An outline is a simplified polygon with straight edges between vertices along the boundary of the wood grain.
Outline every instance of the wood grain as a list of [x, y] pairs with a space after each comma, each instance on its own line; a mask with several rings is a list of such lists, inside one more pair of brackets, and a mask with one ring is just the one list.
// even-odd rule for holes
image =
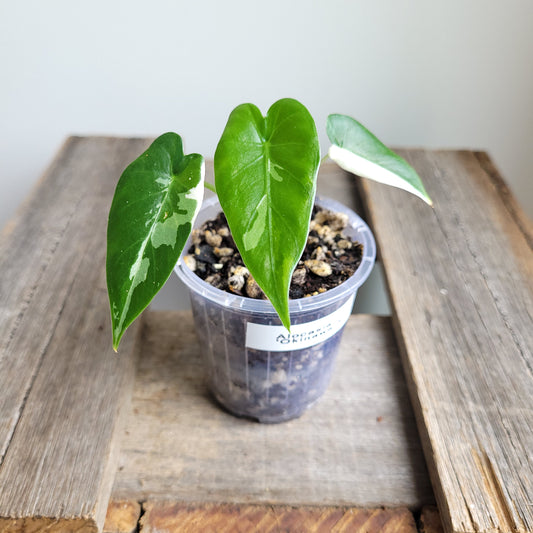
[[473, 154], [488, 177], [492, 182], [493, 187], [495, 188], [509, 214], [525, 237], [530, 248], [533, 248], [533, 222], [527, 216], [506, 184], [498, 170], [486, 152], [473, 152]]
[[119, 501], [113, 500], [109, 502], [103, 529], [103, 533], [135, 533], [138, 529], [141, 512], [141, 504], [134, 500], [123, 500]]
[[148, 502], [144, 505], [145, 513], [141, 519], [142, 533], [152, 533], [171, 532], [176, 533], [200, 531], [204, 533], [271, 533], [286, 531], [296, 533], [416, 533], [416, 526], [412, 515], [406, 508], [392, 509], [367, 509], [324, 507], [305, 507], [295, 508], [279, 506], [192, 504], [157, 502]]
[[351, 317], [345, 332], [334, 378], [325, 396], [300, 419], [277, 425], [263, 425], [230, 416], [214, 404], [206, 390], [199, 346], [195, 336], [190, 312], [151, 312], [146, 317], [143, 346], [137, 374], [130, 418], [127, 422], [121, 453], [120, 468], [115, 479], [113, 498], [146, 500], [152, 498], [207, 502], [373, 506], [388, 505], [418, 508], [433, 499], [391, 329], [390, 319], [360, 315]]
[[131, 330], [118, 357], [112, 351], [105, 277], [106, 214], [115, 184], [123, 168], [147, 143], [143, 140], [96, 138], [70, 138], [0, 241], [1, 301], [0, 344], [0, 531], [30, 531], [45, 528], [49, 531], [94, 531], [103, 524], [115, 468], [121, 410], [130, 396], [135, 364], [132, 354], [138, 325]]
[[531, 401], [533, 397], [533, 255], [524, 218], [508, 192], [502, 194], [503, 180], [494, 176], [494, 168], [470, 152], [410, 150], [402, 153], [421, 174], [435, 203], [434, 211], [416, 199], [396, 190], [366, 181], [361, 181], [363, 196], [382, 256], [394, 313], [394, 324], [437, 498], [446, 532], [533, 531], [533, 413]]

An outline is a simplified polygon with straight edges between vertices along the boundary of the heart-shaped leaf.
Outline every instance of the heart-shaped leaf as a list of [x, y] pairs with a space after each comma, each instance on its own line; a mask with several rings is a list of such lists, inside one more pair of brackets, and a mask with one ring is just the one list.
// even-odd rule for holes
[[402, 158], [388, 148], [363, 126], [353, 118], [345, 115], [333, 114], [327, 118], [327, 133], [332, 145], [328, 153], [329, 157], [345, 170], [366, 178], [403, 189], [419, 197], [432, 206], [432, 202], [427, 193], [420, 178], [414, 169]]
[[276, 310], [286, 328], [291, 327], [288, 306], [291, 275], [305, 247], [316, 189], [316, 179], [320, 157], [317, 133], [313, 118], [302, 104], [292, 99], [282, 99], [273, 104], [264, 118], [257, 107], [251, 104], [240, 105], [231, 113], [215, 153], [215, 183], [218, 196], [237, 246], [245, 264]]
[[181, 137], [174, 133], [166, 133], [155, 140], [151, 146], [125, 169], [116, 188], [109, 215], [107, 235], [107, 257], [106, 264], [108, 293], [110, 301], [113, 332], [113, 346], [116, 350], [124, 331], [147, 306], [169, 277], [187, 240], [203, 197], [204, 165], [203, 157], [197, 153], [184, 156]]

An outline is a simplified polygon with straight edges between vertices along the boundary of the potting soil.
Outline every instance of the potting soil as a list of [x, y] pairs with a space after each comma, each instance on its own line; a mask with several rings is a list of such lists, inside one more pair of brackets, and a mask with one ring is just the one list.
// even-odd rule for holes
[[[348, 279], [360, 265], [363, 253], [363, 246], [343, 233], [347, 223], [346, 215], [334, 212], [315, 206], [313, 212], [306, 246], [292, 277], [289, 293], [290, 300], [317, 295], [337, 286]], [[219, 213], [216, 218], [205, 222], [200, 229], [193, 230], [192, 238], [193, 242], [184, 261], [200, 278], [221, 290], [247, 297], [259, 299], [266, 299], [264, 294], [246, 268], [238, 251], [223, 213]]]

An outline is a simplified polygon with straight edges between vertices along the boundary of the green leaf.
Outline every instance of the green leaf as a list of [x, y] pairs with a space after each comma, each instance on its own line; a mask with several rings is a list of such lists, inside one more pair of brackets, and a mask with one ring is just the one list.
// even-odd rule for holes
[[343, 169], [355, 174], [389, 185], [403, 189], [419, 197], [432, 206], [432, 202], [427, 193], [420, 178], [414, 169], [402, 158], [389, 149], [361, 124], [349, 116], [334, 114], [327, 118], [327, 133], [332, 145], [328, 153], [329, 157], [337, 163]]
[[106, 262], [107, 284], [111, 310], [113, 334], [113, 348], [117, 349], [124, 331], [147, 306], [169, 277], [187, 240], [203, 197], [204, 165], [203, 157], [197, 153], [184, 156], [181, 137], [174, 133], [166, 133], [155, 140], [151, 146], [125, 169], [116, 188], [109, 215], [107, 234], [107, 258]]
[[288, 306], [291, 275], [305, 247], [316, 189], [316, 179], [320, 157], [317, 133], [313, 119], [305, 107], [294, 99], [282, 99], [273, 104], [264, 118], [257, 107], [251, 104], [243, 104], [233, 110], [217, 147], [215, 155], [215, 183], [218, 196], [237, 246], [245, 264], [276, 310], [286, 328], [291, 327]]

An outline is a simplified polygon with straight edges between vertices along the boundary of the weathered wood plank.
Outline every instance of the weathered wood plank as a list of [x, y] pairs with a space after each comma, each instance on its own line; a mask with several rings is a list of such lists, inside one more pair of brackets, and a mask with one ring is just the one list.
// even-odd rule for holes
[[533, 222], [527, 216], [518, 203], [490, 158], [486, 152], [474, 152], [473, 154], [492, 182], [510, 215], [524, 235], [528, 243], [530, 248], [533, 248]]
[[361, 315], [351, 317], [345, 332], [335, 375], [326, 395], [301, 418], [280, 425], [262, 425], [228, 415], [215, 405], [206, 391], [200, 353], [190, 312], [150, 312], [145, 320], [144, 338], [132, 402], [132, 413], [127, 423], [121, 451], [120, 467], [115, 479], [113, 498], [145, 500], [151, 498], [206, 502], [375, 506], [388, 505], [418, 508], [433, 500], [389, 319]]
[[533, 531], [533, 408], [533, 299], [531, 281], [533, 277], [533, 254], [528, 238], [526, 219], [508, 193], [502, 196], [503, 180], [487, 173], [490, 165], [470, 152], [409, 150], [402, 153], [423, 177], [435, 205], [434, 211], [415, 198], [378, 184], [361, 181], [363, 194], [382, 256], [394, 311], [394, 321], [412, 398], [440, 510], [446, 530], [455, 532], [502, 531]]
[[106, 214], [115, 184], [123, 168], [146, 144], [145, 140], [94, 138], [70, 138], [15, 220], [2, 235], [0, 246], [0, 302], [0, 531], [28, 531], [46, 527], [48, 531], [92, 531], [103, 524], [113, 477], [121, 408], [130, 395], [135, 365], [132, 353], [137, 327], [132, 329], [119, 356], [113, 355], [105, 283], [105, 254]]
[[187, 504], [167, 502], [148, 502], [144, 504], [145, 513], [141, 519], [142, 533], [154, 533], [164, 531], [171, 531], [175, 533], [197, 531], [223, 533], [261, 533], [283, 531], [300, 533], [417, 533], [414, 517], [406, 508], [390, 509], [366, 509], [331, 507], [304, 507], [296, 508], [277, 506]]

